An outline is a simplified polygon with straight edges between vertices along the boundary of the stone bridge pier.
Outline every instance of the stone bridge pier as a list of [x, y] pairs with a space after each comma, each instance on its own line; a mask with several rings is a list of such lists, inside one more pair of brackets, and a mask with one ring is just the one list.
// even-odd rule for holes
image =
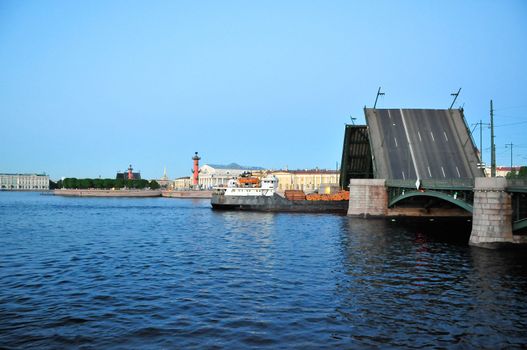
[[469, 244], [475, 246], [487, 248], [498, 248], [502, 246], [517, 243], [526, 243], [525, 236], [517, 236], [513, 234], [512, 201], [512, 195], [507, 192], [507, 179], [503, 178], [475, 178], [472, 229]]
[[387, 215], [388, 203], [388, 193], [386, 188], [384, 179], [350, 179], [350, 199], [348, 211], [348, 216], [365, 217], [383, 217]]

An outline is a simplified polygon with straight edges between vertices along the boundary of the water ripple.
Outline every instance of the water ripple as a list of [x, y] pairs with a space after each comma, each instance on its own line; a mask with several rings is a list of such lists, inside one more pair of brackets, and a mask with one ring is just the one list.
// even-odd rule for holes
[[526, 343], [527, 309], [527, 262], [524, 252], [487, 251], [468, 247], [462, 233], [451, 230], [430, 234], [425, 227], [404, 228], [385, 221], [352, 219], [335, 215], [278, 214], [211, 211], [209, 203], [203, 200], [62, 198], [28, 193], [5, 193], [0, 193], [0, 343], [5, 348], [161, 349], [172, 348], [220, 349], [275, 348], [335, 349], [376, 348], [523, 348]]

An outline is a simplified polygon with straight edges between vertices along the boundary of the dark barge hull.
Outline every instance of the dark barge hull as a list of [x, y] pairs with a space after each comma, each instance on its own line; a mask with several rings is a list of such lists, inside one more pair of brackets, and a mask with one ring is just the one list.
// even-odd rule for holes
[[228, 196], [213, 193], [211, 200], [212, 209], [225, 210], [242, 210], [253, 211], [276, 212], [291, 212], [314, 213], [334, 213], [347, 214], [349, 201], [328, 201], [288, 200], [276, 194], [271, 197], [261, 196], [257, 197], [239, 196]]

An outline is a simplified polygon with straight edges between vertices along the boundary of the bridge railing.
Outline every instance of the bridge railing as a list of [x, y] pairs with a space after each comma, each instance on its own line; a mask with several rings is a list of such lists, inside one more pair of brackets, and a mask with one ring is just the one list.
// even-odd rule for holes
[[519, 192], [526, 193], [527, 191], [527, 180], [525, 179], [508, 179], [507, 182], [507, 191], [512, 192]]
[[513, 227], [514, 230], [518, 230], [522, 232], [521, 234], [527, 234], [527, 179], [507, 179], [507, 191], [511, 194]]
[[[423, 189], [438, 190], [470, 191], [472, 191], [474, 187], [474, 179], [469, 178], [463, 179], [426, 179], [420, 180], [419, 187]], [[386, 187], [406, 188], [411, 189], [417, 189], [417, 184], [415, 179], [411, 180], [391, 179], [393, 180], [386, 180]]]
[[474, 187], [474, 179], [467, 179], [423, 180], [420, 180], [418, 190], [416, 180], [386, 180], [385, 185], [388, 191], [388, 198], [390, 203], [397, 198], [410, 192], [421, 192], [432, 191], [441, 192], [451, 197], [455, 200], [462, 201], [471, 204], [473, 203], [474, 195], [473, 189]]

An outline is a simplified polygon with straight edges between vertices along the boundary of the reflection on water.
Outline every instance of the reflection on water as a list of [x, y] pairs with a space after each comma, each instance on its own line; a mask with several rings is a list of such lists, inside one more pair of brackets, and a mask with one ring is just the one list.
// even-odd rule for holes
[[461, 228], [441, 226], [401, 225], [389, 221], [356, 219], [336, 215], [233, 212], [212, 211], [207, 200], [153, 199], [105, 199], [61, 198], [28, 193], [0, 193], [0, 345], [10, 348], [214, 348], [381, 348], [521, 348], [527, 341], [525, 332], [527, 309], [527, 263], [524, 251], [489, 251], [468, 246]]
[[[525, 322], [527, 278], [525, 251], [491, 251], [451, 243], [452, 236], [462, 233], [451, 227], [429, 227], [404, 230], [390, 222], [382, 220], [349, 219], [349, 229], [343, 239], [343, 250], [346, 254], [346, 276], [339, 290], [343, 299], [342, 313], [359, 331], [363, 343], [365, 333], [368, 344], [377, 345], [379, 341], [398, 346], [449, 347], [454, 345], [491, 348], [520, 347], [525, 344]], [[442, 237], [438, 235], [441, 231], [449, 233]]]

